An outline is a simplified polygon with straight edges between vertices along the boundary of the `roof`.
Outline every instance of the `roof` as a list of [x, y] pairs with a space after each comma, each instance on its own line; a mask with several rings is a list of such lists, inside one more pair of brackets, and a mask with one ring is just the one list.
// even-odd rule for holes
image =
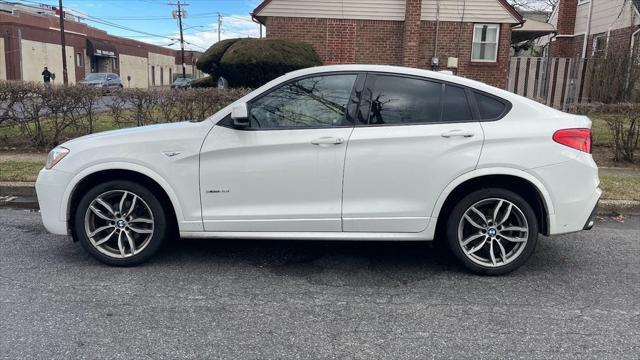
[[[495, 0], [505, 8], [509, 14], [513, 17], [516, 22], [520, 24], [524, 23], [524, 19], [522, 15], [506, 0]], [[260, 12], [268, 5], [273, 1], [271, 0], [263, 0], [251, 13], [252, 17], [262, 23], [262, 19], [258, 18]], [[636, 1], [640, 1], [640, 0], [633, 0]]]
[[530, 40], [557, 32], [555, 28], [552, 24], [531, 19], [527, 19], [525, 23], [521, 27], [513, 28], [512, 33], [512, 43], [518, 43], [523, 41]]
[[507, 0], [498, 0], [511, 14], [518, 22], [522, 24], [524, 20], [522, 16], [512, 5], [507, 2]]

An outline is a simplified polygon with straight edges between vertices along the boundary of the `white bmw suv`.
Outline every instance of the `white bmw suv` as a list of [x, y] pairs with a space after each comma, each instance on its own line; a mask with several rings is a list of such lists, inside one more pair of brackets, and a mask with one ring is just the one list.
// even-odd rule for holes
[[51, 233], [70, 235], [97, 259], [114, 266], [139, 264], [154, 254], [169, 235], [185, 238], [209, 238], [422, 241], [445, 238], [452, 252], [469, 269], [479, 274], [504, 274], [521, 266], [534, 251], [539, 233], [550, 236], [592, 228], [594, 210], [601, 194], [597, 167], [591, 156], [591, 123], [588, 118], [564, 113], [503, 90], [459, 77], [417, 69], [370, 65], [342, 65], [311, 68], [289, 73], [259, 88], [203, 121], [165, 124], [105, 132], [74, 139], [52, 150], [45, 168], [40, 172], [36, 186], [44, 225]]

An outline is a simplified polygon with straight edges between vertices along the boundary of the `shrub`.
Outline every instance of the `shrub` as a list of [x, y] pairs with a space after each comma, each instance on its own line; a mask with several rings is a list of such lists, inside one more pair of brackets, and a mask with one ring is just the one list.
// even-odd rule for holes
[[217, 87], [217, 79], [212, 76], [207, 76], [202, 78], [194, 80], [191, 83], [191, 87], [196, 88], [206, 88]]
[[573, 110], [578, 113], [586, 114], [603, 118], [606, 123], [610, 136], [609, 146], [612, 147], [614, 155], [613, 161], [635, 161], [635, 152], [638, 148], [640, 144], [640, 103], [622, 103], [612, 104], [592, 103], [590, 104], [584, 104], [574, 107]]
[[250, 89], [240, 88], [227, 90], [205, 89], [170, 90], [166, 89], [125, 89], [113, 92], [108, 98], [104, 97], [100, 89], [75, 86], [58, 86], [46, 87], [40, 83], [0, 83], [0, 114], [2, 118], [0, 125], [0, 141], [1, 147], [13, 146], [46, 149], [68, 139], [94, 132], [98, 121], [101, 129], [136, 126], [156, 123], [204, 119], [247, 93]]
[[321, 60], [313, 48], [307, 43], [276, 39], [249, 39], [234, 39], [223, 44], [215, 44], [206, 52], [210, 55], [201, 57], [198, 62], [198, 67], [214, 77], [224, 76], [232, 87], [257, 87], [288, 72], [304, 68], [321, 65]]
[[217, 42], [206, 50], [204, 54], [200, 56], [200, 57], [196, 63], [196, 67], [200, 70], [206, 73], [211, 75], [212, 77], [217, 78], [220, 76], [219, 71], [219, 64], [223, 56], [228, 49], [230, 47], [240, 39], [228, 39]]

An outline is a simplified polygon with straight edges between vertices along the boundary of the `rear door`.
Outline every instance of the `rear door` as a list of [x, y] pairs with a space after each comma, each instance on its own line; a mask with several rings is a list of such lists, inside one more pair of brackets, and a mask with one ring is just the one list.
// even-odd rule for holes
[[474, 169], [478, 161], [483, 141], [483, 131], [470, 106], [470, 93], [464, 88], [427, 79], [388, 74], [369, 74], [364, 87], [363, 96], [357, 115], [357, 123], [349, 141], [346, 155], [343, 194], [343, 232], [421, 232], [427, 227], [437, 198], [448, 183], [460, 175]]

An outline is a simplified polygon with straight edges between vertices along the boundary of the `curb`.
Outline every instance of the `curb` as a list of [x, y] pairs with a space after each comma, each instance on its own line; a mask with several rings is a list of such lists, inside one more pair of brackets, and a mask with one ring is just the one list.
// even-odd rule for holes
[[[6, 183], [0, 182], [0, 208], [15, 208], [38, 209], [37, 197], [34, 183], [21, 182], [11, 183]], [[622, 214], [629, 215], [640, 215], [640, 201], [630, 200], [600, 200], [598, 204], [597, 215], [604, 216], [618, 215]]]
[[36, 197], [35, 183], [31, 182], [0, 182], [0, 196], [6, 196], [29, 197]]

